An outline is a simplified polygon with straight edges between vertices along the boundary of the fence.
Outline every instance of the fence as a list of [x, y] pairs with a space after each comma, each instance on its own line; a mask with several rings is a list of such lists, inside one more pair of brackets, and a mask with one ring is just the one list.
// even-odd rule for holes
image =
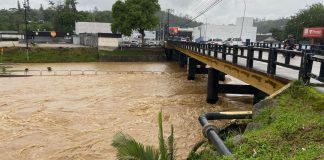
[[[232, 46], [212, 44], [202, 44], [190, 42], [175, 42], [169, 41], [168, 44], [174, 45], [174, 46], [190, 50], [196, 53], [200, 54], [230, 63], [251, 69], [258, 70], [263, 69], [261, 68], [254, 67], [255, 62], [260, 62], [265, 64], [266, 68], [265, 72], [270, 76], [280, 77], [276, 74], [277, 72], [277, 66], [279, 66], [290, 69], [298, 71], [298, 79], [303, 81], [304, 83], [309, 84], [311, 79], [313, 79], [324, 83], [324, 52], [319, 48], [323, 46], [318, 46], [316, 51], [315, 48], [317, 47], [311, 44], [311, 50], [308, 50], [308, 45], [304, 45], [307, 47], [304, 49], [298, 48], [300, 49], [296, 51], [292, 50], [286, 50], [281, 48], [280, 45], [276, 46], [272, 45], [265, 47], [262, 46], [266, 44], [257, 43], [256, 45], [252, 43], [250, 46], [238, 46], [236, 45]], [[319, 74], [312, 73], [313, 65], [315, 62], [320, 63]], [[290, 55], [295, 55], [300, 58], [300, 63], [296, 65], [291, 64], [292, 56]], [[246, 64], [238, 63], [239, 58], [246, 59]], [[282, 63], [278, 58], [279, 53], [285, 57]], [[265, 53], [268, 56], [264, 56]], [[219, 56], [217, 55], [222, 54]]]

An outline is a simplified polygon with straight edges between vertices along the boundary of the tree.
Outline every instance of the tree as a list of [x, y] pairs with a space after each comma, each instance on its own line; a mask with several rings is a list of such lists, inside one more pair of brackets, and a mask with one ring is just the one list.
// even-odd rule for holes
[[144, 45], [145, 30], [149, 30], [155, 28], [158, 24], [159, 21], [157, 16], [154, 14], [156, 13], [160, 10], [160, 6], [158, 2], [158, 0], [127, 0], [124, 2], [120, 0], [119, 0], [113, 5], [112, 10], [112, 18], [113, 16], [112, 31], [115, 33], [119, 32], [127, 36], [131, 35], [133, 30], [135, 30], [139, 32], [142, 36], [142, 42]]
[[285, 35], [292, 34], [296, 37], [297, 40], [301, 40], [302, 38], [303, 29], [306, 27], [319, 27], [324, 26], [324, 5], [321, 3], [316, 3], [303, 10], [299, 11], [295, 16], [292, 16], [290, 22], [289, 20], [285, 28]]

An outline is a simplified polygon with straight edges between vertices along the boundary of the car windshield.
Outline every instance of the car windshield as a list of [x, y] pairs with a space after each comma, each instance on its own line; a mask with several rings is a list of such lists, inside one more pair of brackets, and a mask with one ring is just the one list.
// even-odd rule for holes
[[233, 38], [233, 41], [241, 41], [241, 38]]

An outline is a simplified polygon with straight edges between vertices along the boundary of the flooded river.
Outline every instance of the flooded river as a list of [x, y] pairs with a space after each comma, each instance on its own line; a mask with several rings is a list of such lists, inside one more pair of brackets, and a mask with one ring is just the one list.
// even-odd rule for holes
[[[206, 75], [197, 76], [197, 81], [187, 81], [185, 69], [181, 69], [174, 63], [73, 63], [71, 64], [23, 64], [13, 65], [13, 69], [22, 69], [26, 68], [44, 70], [48, 67], [55, 69], [83, 69], [107, 71], [120, 71], [120, 73], [114, 73], [103, 75], [46, 76], [37, 76], [18, 78], [0, 78], [0, 86], [1, 90], [0, 103], [0, 159], [13, 160], [20, 159], [24, 160], [37, 159], [81, 159], [85, 160], [102, 159], [115, 159], [115, 151], [111, 144], [113, 136], [120, 131], [132, 136], [138, 141], [147, 145], [152, 145], [158, 148], [158, 135], [157, 114], [162, 109], [165, 135], [170, 133], [170, 125], [174, 124], [177, 159], [185, 159], [188, 153], [196, 142], [203, 138], [197, 118], [202, 112], [251, 110], [251, 97], [231, 97], [223, 96], [217, 105], [210, 105], [205, 102], [206, 96], [207, 80]], [[226, 122], [215, 122], [220, 126]], [[150, 71], [144, 73], [130, 71]]]

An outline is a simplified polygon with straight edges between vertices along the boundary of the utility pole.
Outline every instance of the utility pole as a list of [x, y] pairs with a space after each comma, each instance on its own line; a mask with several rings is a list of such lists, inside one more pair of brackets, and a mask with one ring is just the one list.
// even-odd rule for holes
[[170, 35], [170, 29], [169, 31], [170, 23], [170, 13], [173, 12], [173, 9], [167, 9], [167, 39], [169, 39]]
[[29, 53], [28, 38], [28, 32], [27, 34], [28, 28], [27, 14], [27, 10], [29, 7], [29, 0], [25, 0], [24, 3], [24, 7], [25, 9], [24, 14], [25, 18], [24, 16], [25, 20], [25, 33], [26, 49], [26, 58], [28, 62], [29, 60]]

